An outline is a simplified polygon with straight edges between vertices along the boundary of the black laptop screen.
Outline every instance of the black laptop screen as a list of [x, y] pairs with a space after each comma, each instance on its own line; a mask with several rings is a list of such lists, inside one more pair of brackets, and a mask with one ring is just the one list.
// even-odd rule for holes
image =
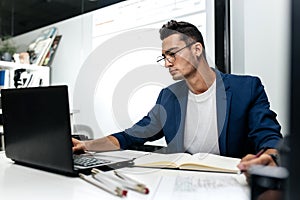
[[69, 109], [68, 90], [67, 86], [51, 86], [49, 87], [26, 88], [12, 89], [5, 89], [1, 90], [2, 106], [5, 150], [7, 157], [24, 164], [31, 165], [52, 170], [71, 172], [73, 168], [72, 155], [72, 151], [70, 120]]

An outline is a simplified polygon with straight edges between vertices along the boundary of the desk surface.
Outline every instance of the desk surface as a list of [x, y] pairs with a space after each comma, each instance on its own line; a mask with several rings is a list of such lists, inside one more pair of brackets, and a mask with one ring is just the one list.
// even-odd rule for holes
[[[127, 197], [128, 200], [135, 199], [142, 200], [146, 199], [148, 200], [152, 199], [157, 200], [161, 199], [166, 200], [187, 199], [224, 199], [224, 195], [229, 199], [246, 200], [250, 199], [249, 189], [246, 183], [244, 175], [233, 174], [215, 173], [189, 171], [160, 169], [138, 168], [125, 168], [119, 170], [131, 177], [142, 182], [148, 186], [151, 192], [147, 195], [142, 194], [129, 190]], [[47, 172], [15, 164], [11, 160], [6, 158], [4, 151], [0, 152], [0, 198], [7, 200], [17, 200], [21, 199], [40, 200], [54, 200], [78, 200], [121, 199], [85, 182], [79, 178], [74, 178]], [[105, 173], [112, 173], [111, 171]]]

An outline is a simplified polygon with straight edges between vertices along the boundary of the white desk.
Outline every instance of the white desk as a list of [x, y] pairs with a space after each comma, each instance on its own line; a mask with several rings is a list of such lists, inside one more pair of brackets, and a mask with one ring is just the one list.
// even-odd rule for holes
[[[244, 175], [187, 171], [138, 168], [125, 168], [120, 170], [131, 177], [144, 183], [149, 187], [150, 191], [148, 195], [141, 194], [134, 191], [129, 190], [126, 199], [149, 200], [166, 200], [183, 199], [187, 200], [192, 199], [211, 199], [215, 200], [219, 199], [242, 200], [250, 199], [249, 189], [245, 181]], [[3, 150], [0, 154], [0, 199], [11, 200], [29, 199], [34, 200], [96, 200], [103, 199], [107, 200], [114, 199], [122, 199], [122, 198], [112, 195], [96, 187], [85, 182], [79, 178], [74, 178], [47, 172], [14, 164], [11, 160], [6, 158]], [[206, 185], [204, 189], [198, 185]]]

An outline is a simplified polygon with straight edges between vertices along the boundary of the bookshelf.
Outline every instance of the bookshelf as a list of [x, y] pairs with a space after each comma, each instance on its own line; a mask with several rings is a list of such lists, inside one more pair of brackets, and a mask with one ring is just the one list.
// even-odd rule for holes
[[1, 88], [16, 88], [15, 83], [14, 77], [16, 72], [16, 70], [22, 71], [20, 74], [20, 78], [18, 82], [19, 85], [16, 87], [32, 87], [45, 86], [49, 86], [50, 84], [50, 68], [46, 66], [42, 66], [26, 64], [21, 64], [12, 62], [0, 61], [0, 71], [5, 71], [4, 81], [1, 82], [3, 82], [1, 86]]

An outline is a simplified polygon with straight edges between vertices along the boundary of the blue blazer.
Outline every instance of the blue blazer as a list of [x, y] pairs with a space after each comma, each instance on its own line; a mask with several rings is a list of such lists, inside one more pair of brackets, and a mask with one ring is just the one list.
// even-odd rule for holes
[[[220, 154], [224, 156], [237, 157], [241, 158], [249, 153], [255, 153], [264, 147], [275, 148], [282, 137], [280, 131], [281, 127], [276, 119], [276, 114], [270, 110], [269, 102], [262, 83], [258, 77], [224, 74], [215, 69], [216, 76], [217, 121], [219, 138], [218, 138]], [[168, 152], [186, 152], [183, 145], [184, 137], [184, 130], [187, 104], [188, 88], [184, 80], [175, 83], [164, 89], [159, 94], [156, 104], [146, 116], [130, 128], [122, 132], [113, 134], [118, 140], [122, 149], [126, 149], [132, 145], [141, 145], [148, 141], [153, 141], [165, 137]]]

